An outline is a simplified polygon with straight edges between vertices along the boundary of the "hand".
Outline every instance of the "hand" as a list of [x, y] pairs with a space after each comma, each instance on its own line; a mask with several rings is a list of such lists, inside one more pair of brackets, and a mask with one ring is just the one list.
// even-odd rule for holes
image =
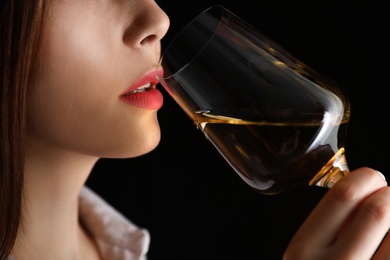
[[319, 260], [322, 259], [342, 260], [373, 259], [377, 260], [386, 259], [390, 259], [390, 237], [386, 235], [390, 228], [390, 188], [382, 175], [370, 168], [360, 168], [347, 175], [329, 190], [294, 236], [287, 249], [284, 255], [284, 260], [313, 259]]

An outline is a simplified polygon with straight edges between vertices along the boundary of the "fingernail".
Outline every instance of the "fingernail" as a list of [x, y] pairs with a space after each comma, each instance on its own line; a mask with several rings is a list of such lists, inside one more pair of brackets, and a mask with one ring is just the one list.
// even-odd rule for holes
[[377, 172], [386, 182], [386, 176], [385, 178], [384, 174], [380, 173], [382, 172], [377, 171]]

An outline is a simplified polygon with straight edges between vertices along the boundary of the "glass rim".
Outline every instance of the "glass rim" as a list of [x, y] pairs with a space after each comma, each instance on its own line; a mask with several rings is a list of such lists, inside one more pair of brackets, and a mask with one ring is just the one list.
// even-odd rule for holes
[[185, 63], [182, 67], [173, 73], [167, 76], [156, 73], [156, 78], [161, 82], [173, 77], [184, 69], [206, 48], [218, 29], [222, 20], [222, 18], [226, 12], [230, 12], [228, 9], [221, 5], [214, 5], [205, 9], [193, 18], [180, 29], [178, 33], [174, 36], [165, 49], [162, 53], [158, 63], [156, 71], [161, 69], [163, 60], [167, 53], [181, 35], [200, 18], [206, 14], [210, 14], [215, 17], [218, 17], [214, 14], [212, 14], [212, 10], [219, 10], [218, 25], [210, 32], [212, 32], [207, 40], [203, 45], [189, 61]]

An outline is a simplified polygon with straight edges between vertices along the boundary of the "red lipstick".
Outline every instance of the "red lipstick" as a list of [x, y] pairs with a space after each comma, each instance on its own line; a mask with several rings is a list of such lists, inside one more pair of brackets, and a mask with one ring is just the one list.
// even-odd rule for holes
[[[154, 110], [161, 108], [163, 104], [163, 98], [162, 93], [155, 87], [159, 83], [156, 77], [156, 72], [157, 71], [153, 70], [144, 75], [144, 76], [131, 86], [123, 92], [120, 96], [120, 100], [128, 104], [136, 107]], [[158, 76], [164, 74], [162, 69], [157, 72]]]

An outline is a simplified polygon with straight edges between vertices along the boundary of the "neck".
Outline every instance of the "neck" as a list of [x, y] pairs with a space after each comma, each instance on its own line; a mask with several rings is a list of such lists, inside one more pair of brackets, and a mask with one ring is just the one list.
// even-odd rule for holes
[[31, 140], [27, 142], [26, 151], [24, 190], [24, 201], [22, 211], [22, 224], [18, 234], [12, 255], [17, 259], [29, 256], [29, 259], [45, 259], [48, 257], [58, 259], [75, 259], [82, 258], [83, 247], [81, 245], [85, 246], [91, 241], [79, 224], [78, 215], [78, 197], [80, 191], [98, 158], [68, 151], [44, 144], [35, 142]]

